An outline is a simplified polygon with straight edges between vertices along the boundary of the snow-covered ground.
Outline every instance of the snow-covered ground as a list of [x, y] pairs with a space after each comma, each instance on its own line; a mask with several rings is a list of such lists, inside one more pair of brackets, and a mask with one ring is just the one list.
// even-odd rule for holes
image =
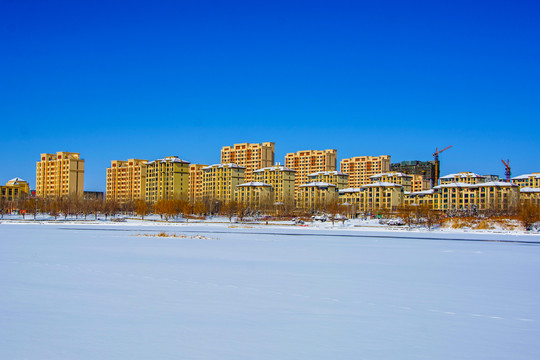
[[[0, 359], [536, 359], [540, 358], [540, 288], [537, 278], [540, 271], [540, 237], [536, 235], [388, 230], [335, 225], [334, 229], [314, 228], [216, 223], [165, 224], [134, 221], [120, 224], [76, 223], [0, 223]], [[176, 237], [157, 237], [162, 232]]]

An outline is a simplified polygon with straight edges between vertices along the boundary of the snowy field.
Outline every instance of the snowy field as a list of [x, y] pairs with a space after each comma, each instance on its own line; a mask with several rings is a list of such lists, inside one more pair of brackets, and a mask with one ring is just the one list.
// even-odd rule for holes
[[[368, 230], [311, 229], [288, 227], [231, 227], [227, 224], [190, 224], [145, 226], [141, 224], [99, 225], [94, 224], [18, 224], [0, 223], [0, 359], [476, 359], [540, 359], [540, 235], [446, 233]], [[163, 231], [176, 237], [154, 237]]]

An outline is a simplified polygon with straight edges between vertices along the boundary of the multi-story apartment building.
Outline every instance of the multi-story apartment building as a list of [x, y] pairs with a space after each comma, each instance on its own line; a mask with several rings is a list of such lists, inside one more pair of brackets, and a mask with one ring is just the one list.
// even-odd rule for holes
[[164, 199], [185, 198], [187, 201], [189, 186], [189, 162], [181, 159], [176, 156], [169, 156], [164, 158], [151, 161], [147, 163], [145, 195], [146, 202], [154, 203], [160, 200]]
[[324, 171], [335, 171], [337, 162], [337, 150], [333, 149], [329, 149], [325, 150], [309, 150], [299, 151], [295, 153], [287, 153], [285, 159], [285, 166], [296, 171], [295, 186], [297, 192], [299, 187], [299, 186], [308, 182], [308, 175], [314, 173]]
[[3, 200], [10, 201], [15, 201], [22, 200], [30, 196], [30, 188], [29, 183], [22, 179], [17, 177], [12, 179], [7, 182], [5, 186], [0, 186], [0, 196]]
[[379, 182], [380, 183], [390, 183], [397, 184], [402, 186], [404, 191], [408, 192], [412, 191], [412, 180], [413, 176], [404, 173], [396, 172], [390, 172], [386, 173], [381, 173], [370, 177], [373, 183]]
[[388, 155], [383, 155], [379, 156], [360, 156], [342, 160], [340, 164], [341, 168], [341, 172], [345, 173], [349, 175], [349, 187], [353, 188], [357, 188], [372, 182], [370, 178], [372, 176], [381, 173], [389, 172], [391, 157]]
[[204, 193], [203, 191], [204, 177], [204, 173], [203, 168], [209, 165], [197, 164], [191, 164], [189, 168], [189, 200], [192, 204], [202, 201]]
[[534, 173], [521, 175], [512, 178], [512, 182], [517, 185], [521, 188], [527, 187], [534, 188], [540, 188], [540, 172], [536, 172]]
[[323, 182], [330, 183], [336, 185], [339, 190], [343, 189], [348, 188], [348, 181], [349, 175], [338, 171], [322, 171], [314, 173], [308, 175], [309, 182]]
[[253, 176], [254, 181], [261, 182], [271, 185], [274, 196], [274, 201], [278, 203], [289, 204], [294, 204], [295, 182], [295, 170], [277, 164], [276, 166], [268, 167], [257, 170], [254, 171]]
[[106, 189], [106, 201], [112, 201], [125, 202], [140, 199], [145, 199], [146, 193], [146, 180], [147, 164], [148, 160], [134, 159], [130, 159], [126, 161], [116, 160], [111, 161], [111, 167], [107, 168]]
[[413, 160], [411, 161], [403, 161], [399, 163], [394, 163], [390, 164], [390, 171], [395, 172], [400, 172], [405, 173], [411, 175], [420, 175], [429, 183], [429, 187], [422, 190], [426, 190], [438, 184], [435, 184], [436, 174], [436, 168], [435, 161], [423, 161]]
[[257, 208], [269, 208], [273, 205], [274, 201], [274, 191], [271, 185], [261, 182], [255, 181], [257, 182], [250, 182], [242, 184], [236, 186], [235, 195], [235, 199], [240, 203], [246, 206]]
[[439, 210], [459, 210], [464, 209], [487, 210], [496, 210], [505, 211], [514, 208], [518, 206], [520, 193], [517, 185], [506, 182], [481, 182], [475, 183], [453, 182], [439, 185], [434, 188], [434, 209]]
[[447, 184], [456, 183], [475, 184], [482, 183], [486, 181], [485, 176], [470, 172], [458, 172], [460, 173], [450, 174], [440, 177], [440, 185]]
[[36, 163], [36, 197], [42, 197], [83, 196], [84, 174], [84, 160], [80, 158], [80, 153], [64, 152], [58, 152], [55, 154], [41, 154], [41, 160]]
[[432, 188], [430, 179], [425, 179], [423, 175], [411, 174], [412, 177], [411, 184], [412, 189], [410, 190], [413, 192], [417, 192], [424, 191], [428, 190]]
[[520, 201], [519, 199], [520, 204], [530, 204], [540, 206], [540, 187], [532, 188], [534, 187], [524, 187], [520, 188]]
[[358, 188], [351, 188], [340, 190], [339, 195], [339, 199], [340, 203], [351, 207], [350, 213], [355, 214], [370, 212], [375, 212], [379, 210], [394, 210], [403, 204], [404, 198], [404, 193], [403, 186], [398, 184], [386, 182], [376, 182], [364, 185]]
[[297, 193], [298, 198], [297, 201], [297, 207], [308, 210], [310, 209], [317, 210], [321, 209], [332, 203], [337, 203], [338, 199], [339, 191], [336, 185], [324, 182], [311, 182], [299, 186]]
[[252, 176], [254, 171], [262, 168], [271, 166], [274, 164], [275, 154], [275, 143], [271, 142], [266, 142], [262, 143], [250, 143], [234, 144], [234, 146], [226, 146], [221, 149], [221, 164], [233, 163], [245, 168], [245, 177], [248, 182], [253, 180]]
[[434, 205], [434, 195], [435, 189], [428, 189], [430, 190], [416, 191], [412, 192], [405, 195], [404, 200], [405, 205], [427, 206], [433, 209]]
[[233, 163], [229, 163], [227, 164], [216, 164], [205, 167], [202, 168], [204, 177], [203, 186], [203, 198], [228, 202], [235, 200], [235, 191], [238, 185], [245, 183], [245, 168]]

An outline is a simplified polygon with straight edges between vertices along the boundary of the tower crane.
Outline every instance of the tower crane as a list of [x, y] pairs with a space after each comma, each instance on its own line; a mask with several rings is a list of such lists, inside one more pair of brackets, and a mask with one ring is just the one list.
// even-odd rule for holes
[[510, 162], [508, 159], [506, 162], [503, 160], [501, 160], [505, 167], [505, 172], [506, 180], [507, 182], [511, 182], [511, 169], [509, 164]]
[[452, 145], [449, 146], [439, 151], [437, 147], [435, 151], [433, 154], [435, 166], [435, 175], [434, 184], [432, 184], [432, 187], [438, 185], [438, 183], [440, 175], [439, 156], [439, 154], [448, 149], [454, 146]]

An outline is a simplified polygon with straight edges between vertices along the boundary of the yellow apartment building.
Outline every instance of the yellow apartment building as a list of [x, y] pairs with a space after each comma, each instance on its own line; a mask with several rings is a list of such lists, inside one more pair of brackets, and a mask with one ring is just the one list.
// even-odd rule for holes
[[418, 191], [407, 193], [405, 193], [404, 202], [405, 205], [429, 206], [430, 208], [434, 208], [434, 189], [427, 189], [429, 190]]
[[189, 162], [181, 159], [176, 156], [169, 156], [164, 158], [151, 161], [146, 163], [146, 176], [145, 199], [147, 202], [154, 203], [160, 200], [164, 199], [187, 198], [189, 187]]
[[521, 188], [529, 187], [530, 188], [540, 188], [540, 172], [535, 172], [537, 173], [526, 174], [515, 177], [511, 179], [513, 183], [517, 185]]
[[267, 167], [254, 171], [253, 176], [254, 181], [261, 182], [271, 185], [274, 196], [274, 201], [277, 203], [290, 204], [294, 205], [295, 183], [295, 170], [279, 165]]
[[340, 171], [349, 175], [349, 187], [354, 188], [358, 188], [364, 185], [372, 183], [371, 176], [390, 171], [390, 167], [391, 157], [388, 155], [383, 155], [379, 156], [361, 156], [343, 159], [340, 164]]
[[298, 197], [297, 202], [297, 207], [308, 210], [312, 209], [316, 210], [321, 209], [333, 203], [337, 203], [339, 195], [338, 189], [336, 185], [324, 182], [313, 182], [311, 183], [303, 184], [299, 186], [297, 194]]
[[64, 152], [58, 152], [55, 154], [41, 154], [41, 160], [36, 163], [36, 197], [48, 197], [79, 196], [83, 196], [84, 174], [84, 160], [80, 158], [80, 153]]
[[130, 159], [126, 161], [116, 160], [111, 161], [111, 167], [107, 168], [106, 189], [106, 201], [112, 201], [125, 202], [140, 199], [145, 199], [146, 193], [146, 180], [147, 164], [148, 160], [134, 159]]
[[13, 201], [24, 200], [29, 196], [30, 192], [30, 188], [29, 183], [22, 179], [17, 177], [12, 179], [7, 182], [5, 186], [0, 186], [0, 196], [3, 200], [8, 201]]
[[326, 150], [309, 150], [299, 151], [295, 153], [288, 153], [285, 157], [285, 166], [296, 171], [295, 186], [297, 192], [299, 187], [299, 186], [308, 182], [308, 175], [314, 173], [324, 171], [333, 171], [337, 170], [336, 166], [337, 162], [337, 149], [328, 149]]
[[275, 142], [265, 142], [263, 143], [248, 143], [234, 144], [234, 146], [224, 146], [221, 151], [221, 164], [234, 163], [245, 168], [245, 177], [247, 182], [253, 181], [253, 172], [259, 169], [272, 166], [274, 164], [275, 154]]
[[242, 184], [236, 186], [235, 195], [235, 199], [244, 206], [248, 206], [253, 209], [269, 208], [273, 206], [274, 200], [274, 192], [272, 186], [263, 182], [257, 182], [250, 182]]
[[216, 164], [205, 167], [202, 168], [204, 174], [203, 191], [203, 197], [206, 199], [228, 202], [235, 200], [235, 191], [238, 185], [245, 183], [245, 168], [234, 163], [229, 163], [227, 164]]
[[377, 182], [398, 184], [402, 186], [404, 191], [408, 192], [412, 191], [412, 180], [414, 176], [399, 172], [390, 172], [386, 173], [382, 173], [375, 175], [371, 176], [370, 178], [373, 183]]
[[519, 203], [520, 197], [519, 187], [517, 185], [505, 182], [495, 181], [497, 182], [488, 182], [472, 184], [464, 183], [456, 183], [442, 184], [434, 187], [434, 209], [441, 210], [458, 210], [465, 209], [506, 211], [516, 207]]
[[349, 175], [338, 171], [322, 171], [314, 173], [308, 175], [309, 182], [323, 182], [330, 183], [336, 185], [339, 190], [343, 189], [348, 188], [348, 181]]
[[411, 174], [410, 175], [412, 176], [411, 183], [411, 191], [414, 192], [420, 192], [425, 191], [431, 189], [431, 182], [429, 179], [425, 179], [423, 175]]
[[189, 200], [191, 204], [202, 201], [204, 193], [203, 189], [204, 179], [204, 173], [203, 168], [209, 165], [197, 164], [191, 164], [189, 168]]
[[404, 203], [404, 193], [403, 186], [398, 184], [386, 182], [374, 182], [376, 183], [367, 184], [357, 188], [352, 188], [344, 189], [339, 192], [339, 200], [341, 204], [353, 207], [353, 214], [356, 210], [356, 214], [370, 212], [375, 212], [379, 210], [395, 210]]
[[450, 174], [440, 177], [440, 185], [446, 184], [457, 183], [476, 184], [485, 182], [486, 180], [485, 176], [470, 172], [458, 172], [460, 173]]
[[527, 203], [535, 205], [540, 206], [540, 188], [525, 187], [521, 187], [523, 188], [520, 188], [520, 204], [525, 204]]

